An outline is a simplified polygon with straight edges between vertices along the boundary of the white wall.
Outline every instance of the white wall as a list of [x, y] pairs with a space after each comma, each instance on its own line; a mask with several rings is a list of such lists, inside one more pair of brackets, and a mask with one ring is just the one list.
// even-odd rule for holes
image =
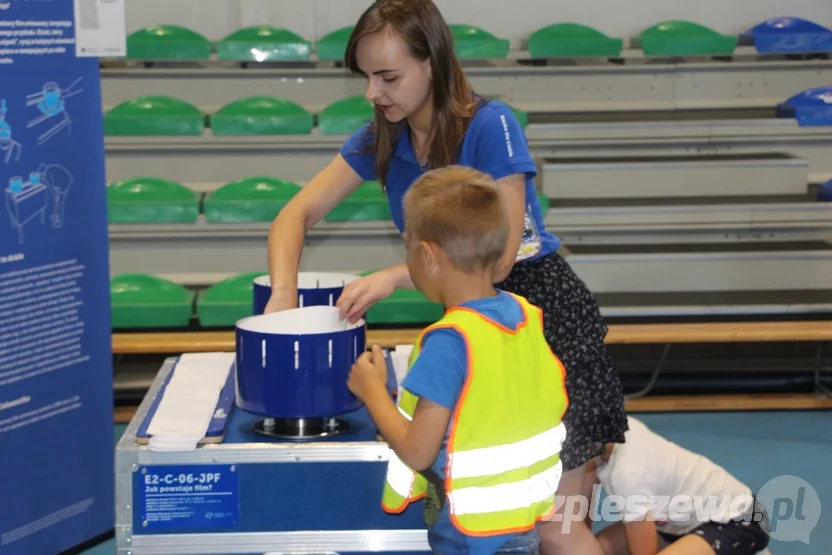
[[[476, 25], [504, 38], [511, 38], [513, 48], [520, 48], [524, 38], [541, 27], [552, 23], [571, 21], [587, 24], [611, 36], [627, 38], [656, 23], [670, 19], [688, 19], [725, 33], [738, 34], [768, 18], [784, 16], [802, 17], [832, 29], [832, 0], [508, 0], [435, 0], [448, 22]], [[241, 27], [262, 24], [288, 28], [312, 41], [338, 28], [354, 24], [361, 12], [370, 4], [369, 0], [127, 0], [128, 33], [152, 24], [177, 24], [185, 26], [216, 40]]]

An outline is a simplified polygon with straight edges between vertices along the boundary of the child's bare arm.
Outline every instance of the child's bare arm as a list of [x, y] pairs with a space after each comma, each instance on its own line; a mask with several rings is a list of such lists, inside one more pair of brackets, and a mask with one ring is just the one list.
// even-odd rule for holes
[[407, 419], [392, 402], [386, 391], [379, 389], [365, 398], [365, 403], [383, 437], [404, 463], [417, 471], [421, 471], [429, 467], [437, 457], [451, 417], [451, 410], [425, 399], [419, 399], [412, 420]]
[[362, 354], [352, 367], [348, 381], [348, 385], [351, 391], [362, 400], [381, 434], [402, 461], [416, 471], [425, 470], [433, 463], [441, 447], [452, 413], [450, 409], [424, 398], [419, 399], [415, 408], [412, 420], [408, 418], [401, 412], [393, 401], [387, 389], [387, 369], [383, 351], [378, 345], [374, 345], [372, 351]]
[[630, 555], [655, 555], [658, 551], [658, 536], [655, 522], [646, 516], [641, 520], [625, 522], [625, 529], [628, 549]]

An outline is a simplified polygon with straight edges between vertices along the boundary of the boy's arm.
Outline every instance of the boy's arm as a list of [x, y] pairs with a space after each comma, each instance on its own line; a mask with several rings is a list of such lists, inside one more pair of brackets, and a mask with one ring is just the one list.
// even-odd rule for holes
[[638, 520], [624, 522], [627, 544], [630, 555], [656, 555], [658, 548], [658, 537], [655, 522], [647, 515]]
[[441, 448], [443, 439], [451, 418], [451, 410], [421, 397], [417, 403], [412, 421], [408, 420], [393, 403], [385, 388], [375, 388], [366, 398], [364, 402], [385, 440], [405, 464], [417, 471], [424, 471], [434, 462]]
[[411, 368], [402, 386], [419, 398], [411, 422], [396, 406], [387, 390], [387, 371], [383, 353], [378, 346], [374, 346], [371, 353], [366, 353], [357, 360], [351, 372], [348, 384], [351, 390], [362, 400], [381, 434], [402, 461], [415, 470], [420, 471], [427, 469], [435, 460], [442, 446], [456, 401], [462, 388], [466, 372], [466, 349], [462, 336], [451, 330], [439, 329], [430, 332], [424, 339], [420, 355]]

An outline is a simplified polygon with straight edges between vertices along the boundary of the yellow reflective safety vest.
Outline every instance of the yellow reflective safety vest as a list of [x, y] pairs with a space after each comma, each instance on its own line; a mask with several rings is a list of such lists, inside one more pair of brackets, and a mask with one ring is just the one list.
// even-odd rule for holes
[[[525, 318], [514, 332], [473, 310], [459, 307], [447, 311], [440, 321], [422, 331], [416, 343], [409, 362], [410, 366], [417, 360], [425, 334], [437, 328], [451, 328], [461, 334], [466, 343], [468, 364], [466, 379], [452, 416], [447, 446], [447, 461], [444, 484], [451, 520], [458, 530], [469, 536], [486, 536], [530, 530], [536, 522], [554, 513], [554, 497], [562, 475], [560, 451], [567, 434], [561, 419], [569, 403], [565, 388], [565, 368], [552, 352], [544, 337], [542, 311], [515, 294]], [[412, 502], [425, 496], [428, 480], [407, 466], [391, 449], [382, 501], [384, 511], [400, 513]], [[399, 411], [411, 420], [419, 397], [403, 389], [398, 401]]]

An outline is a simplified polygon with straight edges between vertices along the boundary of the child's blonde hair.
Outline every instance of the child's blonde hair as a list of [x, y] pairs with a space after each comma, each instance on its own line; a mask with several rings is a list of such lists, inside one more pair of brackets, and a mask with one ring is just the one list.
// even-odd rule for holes
[[504, 198], [494, 179], [486, 174], [470, 168], [459, 166], [449, 166], [428, 172], [412, 184], [404, 198], [403, 205], [406, 231], [412, 244], [422, 241], [435, 243], [458, 269], [467, 273], [492, 269], [499, 264], [507, 245], [509, 225]]

